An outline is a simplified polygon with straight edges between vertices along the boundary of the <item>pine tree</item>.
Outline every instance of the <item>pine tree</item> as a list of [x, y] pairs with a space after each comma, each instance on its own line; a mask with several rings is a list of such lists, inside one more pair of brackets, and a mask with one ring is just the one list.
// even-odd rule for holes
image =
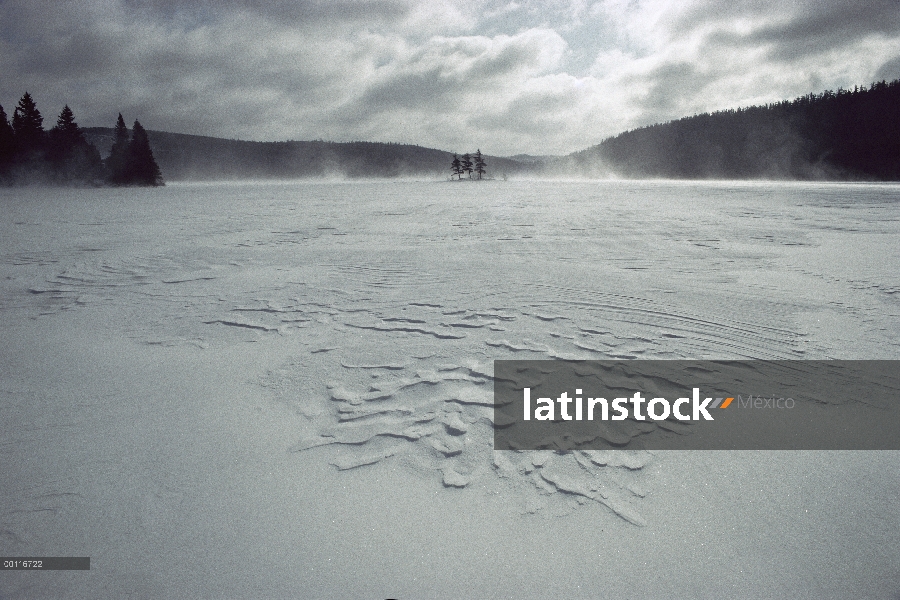
[[50, 130], [48, 138], [48, 158], [57, 170], [62, 169], [62, 165], [80, 143], [85, 141], [83, 135], [74, 119], [74, 115], [70, 108], [66, 105], [61, 112], [57, 120], [56, 126]]
[[463, 172], [462, 164], [458, 155], [454, 154], [453, 156], [453, 160], [451, 164], [452, 170], [452, 174], [457, 176], [460, 180]]
[[477, 179], [481, 180], [486, 170], [486, 163], [479, 149], [476, 151], [474, 163], [475, 171], [477, 175]]
[[58, 118], [56, 126], [49, 132], [48, 153], [48, 158], [55, 177], [59, 182], [93, 181], [99, 177], [102, 165], [97, 148], [87, 142], [81, 130], [74, 119], [74, 114], [66, 104]]
[[65, 105], [61, 112], [54, 129], [66, 136], [74, 141], [78, 139], [83, 139], [83, 135], [74, 119], [74, 114], [68, 105]]
[[34, 160], [35, 156], [44, 150], [45, 142], [45, 133], [43, 127], [43, 118], [29, 93], [27, 91], [20, 100], [14, 112], [12, 123], [18, 155], [27, 160]]
[[469, 178], [471, 179], [471, 174], [473, 170], [473, 165], [470, 154], [468, 152], [462, 156], [462, 165], [463, 171], [467, 173]]
[[105, 161], [109, 182], [116, 185], [127, 184], [125, 169], [128, 161], [129, 131], [120, 112], [114, 131], [114, 140], [109, 155]]
[[2, 106], [0, 106], [0, 183], [5, 183], [8, 179], [15, 153], [15, 140], [13, 130], [7, 119], [7, 116]]
[[160, 186], [164, 184], [159, 167], [154, 158], [146, 132], [137, 119], [133, 127], [131, 139], [128, 148], [128, 153], [125, 171], [127, 183], [132, 185], [151, 186]]

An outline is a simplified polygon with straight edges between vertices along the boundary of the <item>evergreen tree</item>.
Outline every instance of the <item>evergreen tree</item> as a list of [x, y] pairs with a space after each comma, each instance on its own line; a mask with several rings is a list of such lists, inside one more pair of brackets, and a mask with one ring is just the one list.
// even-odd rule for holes
[[7, 119], [7, 116], [2, 106], [0, 106], [0, 183], [6, 182], [10, 176], [10, 172], [15, 153], [15, 140], [13, 130]]
[[87, 142], [81, 130], [74, 119], [74, 114], [66, 104], [59, 117], [56, 126], [49, 132], [48, 153], [49, 162], [55, 177], [59, 182], [92, 181], [99, 177], [102, 165], [97, 148]]
[[474, 162], [475, 172], [477, 175], [477, 179], [481, 180], [486, 170], [486, 164], [479, 148], [476, 152]]
[[128, 160], [129, 138], [129, 131], [120, 112], [114, 131], [114, 139], [109, 155], [105, 161], [109, 182], [118, 185], [128, 184], [125, 171]]
[[159, 167], [154, 158], [146, 132], [137, 119], [133, 127], [131, 139], [129, 145], [125, 173], [128, 184], [146, 186], [160, 186], [164, 184]]
[[12, 126], [14, 132], [17, 152], [24, 160], [35, 160], [43, 152], [45, 143], [45, 133], [43, 127], [43, 118], [29, 93], [27, 91], [20, 100], [14, 111]]
[[462, 164], [458, 155], [454, 154], [453, 156], [453, 160], [451, 164], [452, 170], [452, 174], [457, 176], [460, 180], [463, 172]]
[[74, 119], [74, 114], [68, 105], [65, 105], [58, 118], [54, 130], [62, 134], [73, 141], [73, 142], [79, 139], [83, 139], [83, 135]]
[[471, 159], [471, 154], [467, 153], [462, 156], [462, 165], [463, 171], [467, 173], [469, 178], [471, 178], [471, 174], [473, 170], [473, 163]]
[[84, 142], [84, 137], [74, 119], [74, 114], [66, 104], [61, 112], [57, 120], [56, 126], [49, 131], [48, 148], [48, 158], [56, 169], [61, 169], [62, 165], [73, 152], [79, 142]]

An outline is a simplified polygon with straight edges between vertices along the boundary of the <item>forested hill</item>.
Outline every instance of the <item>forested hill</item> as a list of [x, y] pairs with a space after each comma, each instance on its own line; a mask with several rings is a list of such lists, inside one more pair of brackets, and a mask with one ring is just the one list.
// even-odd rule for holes
[[[418, 176], [448, 178], [451, 172], [452, 153], [411, 145], [365, 142], [342, 143], [319, 141], [253, 142], [155, 131], [147, 131], [151, 147], [166, 181], [196, 180], [281, 179], [331, 177], [370, 178], [413, 177]], [[488, 174], [493, 177], [521, 172], [529, 166], [510, 159], [487, 157]], [[112, 143], [112, 128], [83, 128], [86, 138], [106, 155]]]
[[580, 172], [596, 174], [604, 169], [623, 177], [698, 178], [770, 178], [880, 180], [900, 180], [900, 79], [851, 90], [827, 91], [773, 104], [699, 115], [629, 131], [605, 140], [600, 144], [567, 157], [568, 166]]

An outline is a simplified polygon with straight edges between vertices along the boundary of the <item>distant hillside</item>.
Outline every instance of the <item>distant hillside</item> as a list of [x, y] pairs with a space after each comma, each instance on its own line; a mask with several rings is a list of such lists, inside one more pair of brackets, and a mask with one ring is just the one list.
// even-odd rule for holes
[[[587, 149], [564, 157], [521, 155], [505, 158], [486, 156], [488, 177], [499, 178], [507, 175], [564, 176], [706, 179], [900, 180], [900, 80], [849, 90], [827, 91], [769, 105], [707, 113], [625, 132]], [[453, 153], [413, 145], [367, 142], [342, 143], [319, 141], [253, 142], [153, 131], [147, 133], [154, 154], [166, 181], [315, 178], [325, 177], [370, 178], [420, 177], [448, 179]], [[112, 128], [83, 128], [86, 137], [106, 156], [112, 144]]]
[[557, 166], [576, 172], [595, 175], [607, 171], [624, 177], [697, 178], [773, 178], [879, 180], [900, 180], [900, 80], [849, 90], [828, 91], [774, 104], [704, 114], [633, 130], [605, 140], [600, 144], [567, 157]]
[[[254, 142], [154, 131], [148, 131], [151, 148], [166, 180], [218, 180], [338, 177], [359, 178], [423, 177], [449, 178], [453, 153], [411, 145], [364, 142], [341, 143], [318, 141]], [[498, 177], [503, 174], [516, 174], [530, 166], [514, 160], [487, 156], [488, 176]], [[112, 144], [112, 128], [84, 128], [85, 135], [106, 157]]]

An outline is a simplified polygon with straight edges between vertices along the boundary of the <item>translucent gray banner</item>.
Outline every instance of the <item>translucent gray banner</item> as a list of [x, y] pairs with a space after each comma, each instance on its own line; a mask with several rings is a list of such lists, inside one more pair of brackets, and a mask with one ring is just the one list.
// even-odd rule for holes
[[0, 557], [0, 569], [5, 570], [90, 570], [90, 557]]
[[743, 450], [900, 450], [900, 361], [675, 361], [653, 360], [611, 361], [522, 361], [494, 360], [494, 448], [498, 450], [554, 449]]

